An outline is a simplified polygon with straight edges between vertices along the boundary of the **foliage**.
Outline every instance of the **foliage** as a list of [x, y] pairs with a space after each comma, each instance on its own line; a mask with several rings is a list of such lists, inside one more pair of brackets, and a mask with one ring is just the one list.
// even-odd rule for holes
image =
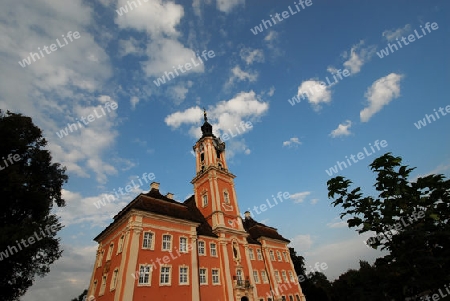
[[[341, 206], [344, 210], [340, 217], [350, 216], [347, 222], [350, 228], [356, 227], [359, 233], [372, 231], [376, 234], [367, 241], [370, 247], [386, 250], [390, 253], [376, 261], [377, 269], [384, 271], [384, 275], [380, 280], [390, 298], [400, 299], [406, 296], [410, 296], [424, 291], [437, 289], [450, 281], [448, 273], [450, 269], [450, 228], [449, 224], [450, 210], [450, 180], [446, 180], [443, 175], [431, 175], [420, 177], [415, 181], [409, 180], [409, 174], [415, 169], [401, 164], [401, 157], [395, 157], [388, 153], [372, 161], [370, 165], [371, 170], [377, 174], [375, 188], [379, 195], [375, 197], [369, 196], [363, 197], [360, 186], [349, 191], [352, 181], [348, 180], [341, 176], [330, 179], [327, 183], [329, 192], [327, 197], [336, 199], [331, 203], [335, 206]], [[346, 277], [350, 279], [353, 272], [349, 271]]]
[[[59, 258], [62, 252], [56, 234], [62, 227], [56, 215], [50, 213], [55, 204], [63, 207], [65, 203], [61, 196], [61, 187], [67, 180], [65, 173], [65, 168], [61, 168], [59, 163], [52, 163], [49, 151], [44, 149], [47, 143], [43, 137], [40, 129], [33, 124], [31, 118], [9, 112], [5, 113], [0, 110], [0, 173], [0, 189], [2, 208], [0, 215], [0, 299], [7, 301], [19, 299], [33, 283], [35, 275], [44, 276], [49, 272], [49, 265]], [[30, 237], [35, 237], [31, 241]]]

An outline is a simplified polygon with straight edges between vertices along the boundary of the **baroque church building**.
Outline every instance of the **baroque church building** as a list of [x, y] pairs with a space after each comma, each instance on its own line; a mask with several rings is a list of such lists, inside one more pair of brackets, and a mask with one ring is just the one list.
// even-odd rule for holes
[[87, 296], [94, 296], [97, 301], [305, 301], [290, 255], [288, 247], [289, 240], [281, 236], [276, 229], [257, 222], [246, 211], [244, 219], [240, 215], [234, 184], [234, 176], [228, 169], [225, 157], [225, 143], [215, 136], [205, 113], [204, 123], [201, 127], [202, 136], [193, 147], [196, 155], [196, 174], [192, 181], [195, 194], [183, 202], [174, 201], [172, 193], [162, 195], [159, 191], [159, 183], [152, 182], [150, 191], [139, 195], [118, 213], [114, 217], [114, 221], [94, 239], [99, 245]]

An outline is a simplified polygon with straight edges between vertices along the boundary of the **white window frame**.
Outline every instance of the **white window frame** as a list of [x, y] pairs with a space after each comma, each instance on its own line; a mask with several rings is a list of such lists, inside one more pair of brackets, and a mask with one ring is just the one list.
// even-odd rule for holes
[[261, 277], [262, 283], [268, 283], [268, 278], [267, 274], [265, 270], [261, 270]]
[[261, 261], [262, 259], [262, 254], [261, 249], [258, 248], [257, 251], [257, 260]]
[[281, 273], [283, 281], [286, 283], [288, 283], [289, 282], [287, 276], [285, 269], [284, 271], [283, 269]]
[[273, 250], [269, 250], [269, 254], [270, 258], [271, 261], [275, 261], [275, 258]]
[[201, 240], [198, 240], [198, 255], [201, 256], [206, 256], [206, 245], [205, 241]]
[[[159, 284], [161, 286], [171, 286], [172, 280], [172, 266], [170, 265], [165, 264], [160, 267], [160, 271]], [[162, 281], [163, 279], [163, 268], [164, 270], [164, 281]], [[168, 278], [167, 282], [165, 281], [167, 275], [168, 277]], [[168, 269], [168, 272], [165, 270]]]
[[283, 254], [285, 262], [289, 262], [289, 259], [287, 255], [287, 252], [283, 252]]
[[[207, 285], [208, 283], [208, 269], [206, 268], [199, 268], [199, 284], [202, 285]], [[202, 275], [202, 271], [204, 271], [204, 275]], [[202, 278], [205, 281], [203, 282], [202, 283]]]
[[238, 280], [243, 281], [245, 277], [244, 276], [243, 270], [241, 268], [237, 268], [239, 269], [236, 269], [236, 280]]
[[94, 280], [93, 285], [93, 289], [91, 293], [92, 295], [96, 295], [96, 291], [98, 283], [98, 281], [96, 280]]
[[104, 250], [102, 249], [98, 256], [98, 262], [97, 267], [101, 267], [102, 265], [103, 258], [104, 254]]
[[[162, 239], [161, 248], [162, 251], [167, 251], [171, 252], [172, 250], [172, 246], [173, 236], [171, 234], [167, 233], [166, 233], [162, 235]], [[164, 238], [169, 237], [169, 241], [164, 240], [166, 239]], [[167, 247], [167, 244], [169, 244], [169, 247]]]
[[[211, 269], [212, 280], [212, 284], [215, 285], [220, 285], [220, 269], [216, 268], [212, 268], [214, 269]], [[218, 273], [216, 274], [218, 275], [214, 275], [214, 272]], [[218, 281], [215, 281], [216, 280]]]
[[119, 237], [118, 247], [116, 255], [122, 253], [124, 244], [125, 236], [125, 234], [122, 234], [120, 238]]
[[[189, 285], [189, 266], [185, 265], [181, 265], [180, 267], [179, 265], [179, 275], [178, 279], [179, 281], [179, 285]], [[182, 269], [186, 269], [186, 272], [182, 274], [181, 268]], [[186, 281], [184, 282], [182, 282], [182, 276], [185, 277]]]
[[278, 270], [275, 270], [274, 273], [276, 282], [279, 283], [281, 283], [281, 278]]
[[296, 282], [295, 280], [295, 276], [294, 278], [292, 271], [288, 271], [289, 277], [291, 282]]
[[114, 248], [114, 243], [110, 243], [107, 256], [106, 261], [112, 260], [111, 259]]
[[210, 256], [214, 257], [218, 257], [217, 252], [217, 244], [215, 243], [211, 243], [209, 244], [210, 246]]
[[113, 272], [113, 273], [110, 285], [110, 291], [115, 290], [117, 283], [119, 274], [118, 273], [119, 271], [117, 267]]
[[257, 270], [254, 270], [253, 273], [254, 282], [257, 284], [258, 284], [260, 283], [259, 278], [259, 274]]
[[[150, 231], [144, 231], [143, 233], [142, 248], [142, 249], [149, 250], [154, 250], [155, 238], [156, 237], [154, 232]], [[146, 239], [146, 234], [150, 234], [151, 238], [150, 242], [150, 246], [148, 242], [147, 243], [147, 246], [144, 246], [146, 240], [147, 241], [148, 241], [148, 239]]]
[[249, 249], [249, 256], [250, 260], [255, 260], [253, 248], [249, 248], [248, 251]]
[[202, 207], [207, 207], [208, 205], [208, 196], [206, 193], [202, 195]]
[[102, 279], [99, 295], [100, 296], [104, 295], [106, 287], [107, 278], [107, 274], [104, 274], [102, 277]]
[[230, 203], [230, 199], [228, 191], [225, 190], [223, 193], [224, 197], [224, 201], [227, 205], [228, 204]]
[[[188, 238], [183, 236], [182, 235], [179, 239], [179, 249], [180, 253], [188, 253], [187, 247], [188, 243]], [[182, 240], [186, 241], [185, 242], [183, 245]]]
[[282, 259], [280, 251], [276, 251], [277, 255], [277, 257], [278, 261], [282, 261]]
[[[138, 286], [151, 286], [151, 285], [153, 266], [149, 264], [140, 264], [139, 267], [139, 273], [138, 282]], [[145, 282], [145, 276], [148, 274], [147, 282]]]

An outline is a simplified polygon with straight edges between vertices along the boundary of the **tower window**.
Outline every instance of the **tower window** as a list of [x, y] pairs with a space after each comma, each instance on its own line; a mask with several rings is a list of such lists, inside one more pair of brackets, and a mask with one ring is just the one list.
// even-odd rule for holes
[[229, 197], [229, 195], [227, 191], [224, 191], [224, 202], [228, 204], [230, 202]]
[[208, 204], [208, 199], [207, 194], [204, 194], [202, 197], [203, 203], [203, 207], [206, 207]]
[[201, 153], [200, 158], [202, 163], [204, 160], [204, 153]]

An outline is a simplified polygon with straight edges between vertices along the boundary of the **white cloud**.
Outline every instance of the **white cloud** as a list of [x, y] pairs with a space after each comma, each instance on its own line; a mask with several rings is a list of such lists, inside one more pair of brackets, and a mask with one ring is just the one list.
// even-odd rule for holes
[[[93, 264], [95, 260], [98, 245], [94, 242], [87, 246], [74, 245], [72, 241], [68, 245], [64, 240], [60, 248], [64, 250], [61, 257], [52, 265], [49, 273], [44, 277], [36, 277], [32, 287], [20, 300], [24, 301], [47, 300], [65, 300], [72, 297], [76, 297], [80, 295], [82, 291], [88, 287], [92, 272]], [[60, 287], [64, 287], [63, 291]]]
[[298, 89], [297, 97], [301, 98], [306, 97], [308, 98], [308, 102], [312, 105], [315, 110], [319, 110], [321, 108], [320, 103], [329, 103], [331, 100], [331, 93], [330, 86], [326, 86], [326, 84], [322, 82], [316, 80], [310, 79], [302, 82]]
[[392, 73], [375, 81], [365, 94], [369, 105], [360, 112], [360, 118], [362, 122], [367, 122], [373, 115], [381, 110], [385, 105], [389, 104], [392, 99], [400, 97], [400, 81], [403, 76], [395, 73]]
[[310, 203], [313, 205], [317, 204], [319, 200], [320, 199], [311, 199]]
[[226, 88], [233, 84], [236, 80], [239, 81], [243, 81], [248, 80], [249, 82], [253, 82], [257, 80], [258, 76], [258, 72], [255, 71], [254, 73], [248, 72], [243, 71], [237, 64], [231, 71], [232, 74], [226, 84]]
[[[182, 76], [193, 72], [202, 73], [204, 72], [204, 64], [208, 62], [203, 61], [203, 64], [198, 60], [194, 52], [191, 49], [184, 47], [178, 40], [163, 38], [158, 39], [158, 40], [150, 42], [147, 48], [147, 55], [149, 56], [149, 60], [141, 64], [147, 76], [160, 76], [170, 72], [174, 75], [169, 78], [177, 77], [176, 72], [178, 72], [179, 76]], [[187, 63], [191, 63], [192, 69], [188, 70], [182, 69], [186, 72], [182, 72], [178, 69], [178, 64], [183, 66]], [[197, 66], [195, 67], [192, 58]], [[177, 68], [177, 71], [174, 70], [173, 67]]]
[[293, 137], [291, 138], [287, 141], [285, 141], [283, 142], [283, 146], [287, 146], [290, 147], [294, 145], [296, 146], [301, 144], [301, 143], [297, 137]]
[[[214, 106], [207, 107], [208, 121], [212, 124], [215, 135], [220, 136], [228, 130], [232, 130], [236, 134], [236, 127], [240, 126], [241, 122], [256, 122], [268, 111], [269, 103], [258, 100], [256, 94], [252, 91], [248, 92], [242, 92], [237, 95], [233, 99], [221, 101]], [[172, 128], [175, 129], [185, 124], [189, 126], [188, 132], [191, 137], [198, 139], [201, 135], [199, 123], [202, 122], [203, 111], [198, 105], [187, 109], [183, 111], [179, 111], [168, 115], [165, 119], [166, 124]], [[231, 138], [227, 143], [227, 156], [230, 157], [234, 154], [241, 152], [249, 154], [250, 151], [242, 139]], [[240, 130], [241, 134], [245, 134], [251, 130], [251, 128], [244, 131]]]
[[[327, 227], [332, 228], [344, 228], [348, 226], [348, 225], [346, 220], [342, 220], [344, 221], [340, 221], [329, 223], [327, 223]], [[337, 220], [336, 218], [335, 220]]]
[[306, 197], [310, 195], [311, 193], [310, 191], [307, 191], [303, 192], [298, 192], [290, 195], [290, 198], [294, 200], [294, 203], [301, 203], [305, 201]]
[[392, 41], [396, 39], [406, 35], [411, 29], [411, 25], [410, 24], [406, 24], [402, 29], [401, 27], [396, 29], [386, 30], [382, 33], [382, 36], [388, 41]]
[[243, 5], [245, 4], [245, 0], [217, 0], [217, 9], [223, 12], [228, 13], [234, 8], [239, 5]]
[[274, 95], [275, 90], [274, 86], [272, 86], [267, 94], [269, 95], [267, 96], [271, 96], [270, 97]]
[[[367, 48], [361, 47], [364, 45], [364, 41], [360, 41], [360, 43], [353, 46], [350, 51], [350, 54], [344, 53], [343, 57], [349, 59], [343, 63], [344, 67], [350, 70], [351, 74], [359, 73], [363, 65], [374, 55], [375, 51], [375, 47], [373, 46], [365, 47]], [[329, 71], [333, 70], [331, 68]]]
[[190, 81], [186, 81], [188, 82], [181, 82], [176, 85], [169, 88], [168, 89], [168, 93], [169, 95], [174, 101], [177, 105], [183, 102], [186, 97], [187, 93], [189, 92], [189, 88], [191, 88], [194, 82]]
[[302, 253], [305, 251], [310, 250], [312, 245], [313, 245], [313, 241], [310, 235], [309, 234], [307, 235], [298, 235], [293, 238], [290, 239], [291, 243], [290, 242], [290, 247], [293, 247], [297, 253], [297, 254]]
[[130, 103], [133, 110], [134, 110], [137, 104], [139, 103], [140, 99], [138, 97], [134, 96], [130, 99]]
[[140, 56], [144, 54], [145, 52], [143, 48], [141, 48], [138, 41], [132, 37], [129, 38], [131, 39], [125, 40], [119, 40], [119, 56], [123, 57], [124, 56], [131, 54]]
[[263, 62], [264, 60], [264, 55], [263, 51], [259, 49], [258, 49], [245, 48], [241, 49], [240, 54], [241, 58], [245, 61], [247, 65], [250, 65], [254, 63], [255, 62]]
[[346, 120], [345, 123], [343, 123], [339, 124], [337, 128], [333, 130], [330, 134], [331, 137], [333, 138], [341, 136], [347, 136], [351, 134], [351, 133], [349, 130], [352, 124], [350, 120]]

